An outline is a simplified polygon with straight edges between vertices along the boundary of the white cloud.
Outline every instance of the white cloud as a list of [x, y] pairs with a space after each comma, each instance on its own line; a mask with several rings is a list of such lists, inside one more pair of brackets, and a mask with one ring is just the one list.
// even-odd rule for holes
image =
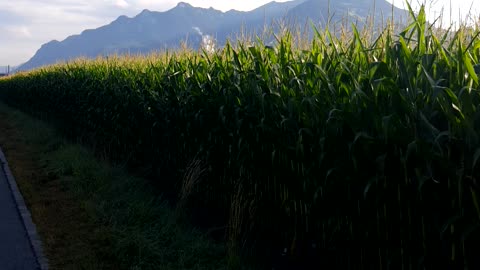
[[194, 26], [196, 27], [192, 27], [192, 29], [194, 29], [199, 35], [203, 36], [203, 32], [199, 29], [201, 28]]
[[32, 36], [32, 34], [27, 26], [14, 26], [12, 27], [3, 27], [2, 32], [5, 35], [7, 35], [11, 38], [22, 39], [30, 39]]
[[129, 3], [124, 0], [115, 0], [114, 5], [115, 3], [115, 6], [126, 9], [127, 8], [130, 6]]

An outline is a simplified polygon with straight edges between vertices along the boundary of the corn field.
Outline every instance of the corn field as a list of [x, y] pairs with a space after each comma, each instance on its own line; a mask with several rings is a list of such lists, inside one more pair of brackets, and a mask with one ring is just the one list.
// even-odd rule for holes
[[[350, 38], [339, 39], [328, 30], [318, 32], [308, 48], [299, 49], [288, 34], [278, 38], [276, 46], [229, 44], [215, 53], [201, 52], [166, 53], [148, 57], [115, 57], [93, 61], [83, 60], [47, 67], [0, 80], [0, 98], [10, 105], [52, 122], [69, 137], [84, 141], [109, 158], [147, 171], [158, 188], [164, 192], [191, 202], [182, 204], [191, 209], [205, 209], [221, 217], [230, 249], [243, 254], [275, 261], [277, 254], [284, 253], [289, 263], [301, 269], [302, 264], [329, 265], [339, 269], [480, 269], [478, 254], [480, 239], [480, 87], [480, 29], [463, 27], [458, 30], [439, 31], [428, 24], [423, 8], [403, 31], [396, 32], [388, 26], [376, 39], [370, 39], [353, 29]], [[201, 173], [191, 172], [193, 163]]]

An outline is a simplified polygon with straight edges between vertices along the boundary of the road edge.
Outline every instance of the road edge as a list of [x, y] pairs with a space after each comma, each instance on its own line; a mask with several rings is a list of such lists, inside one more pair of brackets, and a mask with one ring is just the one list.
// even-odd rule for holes
[[36, 227], [32, 220], [30, 212], [27, 207], [13, 175], [8, 165], [8, 162], [0, 146], [0, 164], [3, 171], [7, 179], [8, 184], [14, 198], [18, 213], [19, 213], [23, 224], [27, 232], [27, 235], [35, 257], [40, 268], [40, 270], [48, 270], [48, 261], [44, 255], [41, 241], [37, 232]]

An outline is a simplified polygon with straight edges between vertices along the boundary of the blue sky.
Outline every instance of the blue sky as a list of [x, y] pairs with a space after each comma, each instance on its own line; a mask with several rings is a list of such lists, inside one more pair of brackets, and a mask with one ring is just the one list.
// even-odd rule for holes
[[[170, 0], [1, 0], [0, 5], [0, 66], [7, 65], [17, 65], [26, 61], [34, 55], [41, 45], [52, 40], [62, 40], [70, 35], [77, 34], [86, 29], [96, 28], [109, 23], [121, 15], [134, 16], [144, 9], [164, 11], [173, 7], [180, 1]], [[220, 10], [226, 11], [230, 9], [245, 10], [250, 10], [271, 1], [269, 0], [238, 0], [234, 1], [218, 0], [183, 0], [195, 6], [202, 7], [213, 7]], [[456, 11], [452, 19], [457, 19], [459, 10], [467, 11], [473, 1], [475, 14], [480, 14], [480, 0], [457, 0], [452, 2], [452, 10]], [[450, 0], [431, 0], [429, 8], [432, 15], [438, 13], [445, 4], [448, 11]], [[386, 0], [400, 6], [404, 0]], [[277, 0], [277, 2], [284, 2], [287, 0]]]

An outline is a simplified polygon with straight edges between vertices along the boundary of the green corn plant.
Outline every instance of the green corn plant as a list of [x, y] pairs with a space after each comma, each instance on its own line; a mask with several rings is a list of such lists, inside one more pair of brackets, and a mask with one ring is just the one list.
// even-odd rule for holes
[[[247, 257], [266, 253], [260, 263], [268, 264], [281, 252], [300, 265], [306, 259], [321, 266], [334, 265], [338, 268], [361, 269], [398, 267], [403, 269], [426, 268], [475, 266], [475, 255], [480, 232], [479, 169], [480, 97], [479, 93], [480, 47], [478, 28], [437, 30], [427, 22], [424, 7], [417, 14], [409, 6], [412, 22], [399, 32], [389, 25], [375, 37], [354, 25], [339, 38], [336, 31], [314, 29], [314, 38], [307, 43], [294, 41], [295, 34], [286, 32], [276, 38], [276, 46], [265, 46], [261, 39], [251, 39], [228, 44], [214, 53], [187, 50], [150, 55], [101, 58], [94, 60], [81, 59], [0, 79], [0, 100], [52, 123], [67, 136], [90, 145], [100, 154], [139, 170], [153, 181], [156, 187], [173, 201], [180, 199], [193, 216], [207, 215], [208, 226], [222, 228], [228, 240], [233, 264], [239, 264], [235, 252]], [[188, 174], [192, 159], [202, 163], [205, 170], [188, 189], [188, 199], [183, 195], [181, 177]]]

